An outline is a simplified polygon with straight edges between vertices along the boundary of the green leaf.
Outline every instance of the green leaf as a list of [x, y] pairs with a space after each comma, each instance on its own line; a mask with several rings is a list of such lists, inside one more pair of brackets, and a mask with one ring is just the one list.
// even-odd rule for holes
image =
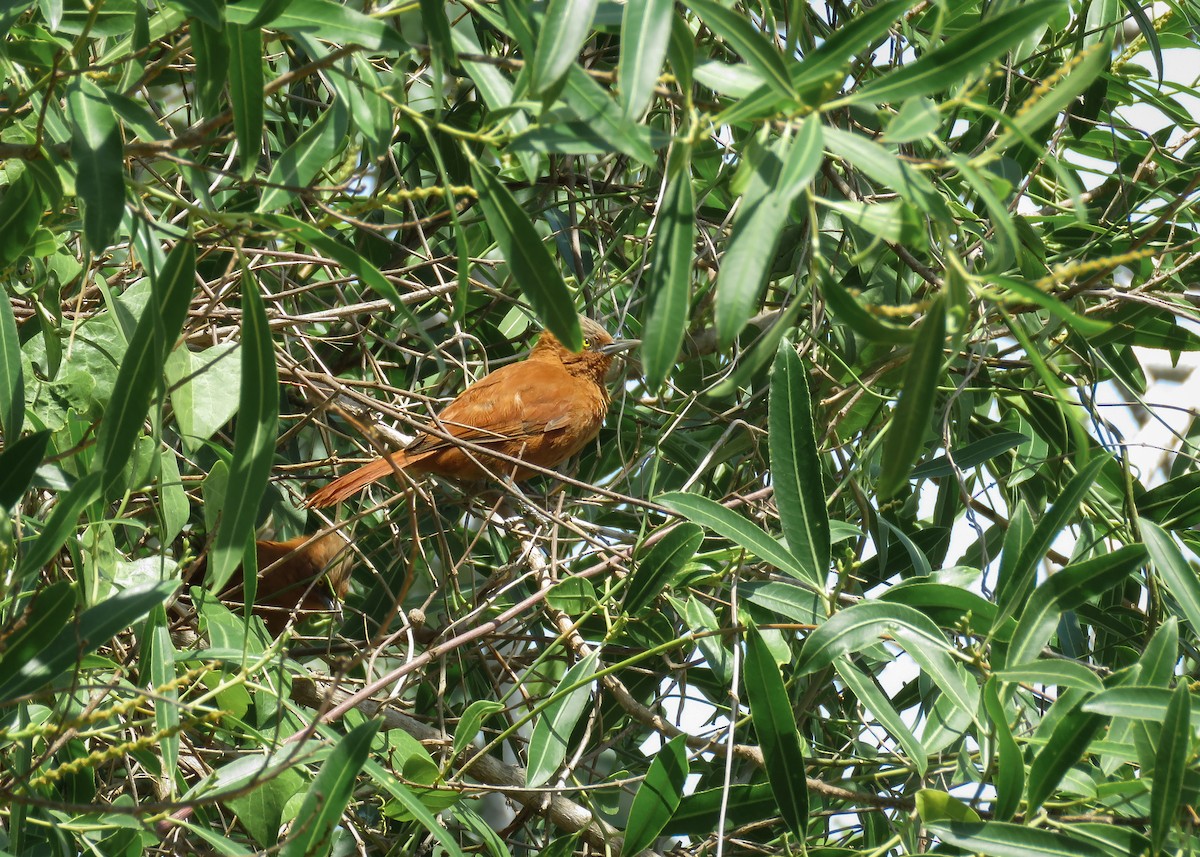
[[191, 301], [196, 273], [195, 252], [192, 240], [178, 241], [160, 270], [151, 276], [151, 298], [143, 310], [120, 366], [113, 392], [97, 434], [94, 465], [104, 475], [104, 491], [110, 491], [120, 477], [143, 427], [152, 399], [161, 386], [166, 359], [179, 336]]
[[28, 489], [36, 471], [45, 456], [46, 448], [51, 436], [50, 431], [40, 431], [25, 437], [19, 437], [14, 441], [8, 441], [0, 455], [0, 513], [6, 512], [16, 504]]
[[620, 105], [626, 117], [636, 119], [643, 113], [651, 100], [665, 61], [674, 11], [674, 0], [628, 0], [623, 11], [617, 80]]
[[23, 170], [16, 181], [9, 184], [0, 202], [0, 266], [6, 266], [14, 262], [25, 252], [39, 225], [44, 211], [45, 203], [34, 174], [29, 170]]
[[1153, 854], [1157, 854], [1175, 829], [1185, 776], [1192, 760], [1191, 746], [1194, 733], [1190, 720], [1191, 701], [1186, 681], [1180, 681], [1172, 695], [1163, 722], [1155, 757], [1155, 765], [1152, 778], [1150, 824]]
[[796, 96], [782, 53], [764, 34], [755, 29], [749, 18], [723, 6], [713, 0], [688, 0], [687, 4], [712, 31], [727, 41], [762, 77], [778, 96], [791, 100]]
[[814, 423], [806, 369], [792, 344], [785, 340], [780, 344], [771, 378], [768, 427], [771, 473], [782, 530], [790, 552], [806, 570], [806, 578], [821, 582], [829, 572], [831, 543], [823, 475], [814, 430]]
[[[999, 155], [1021, 141], [1034, 142], [1031, 135], [1047, 123], [1054, 119], [1098, 78], [1105, 70], [1111, 59], [1110, 51], [1105, 39], [1092, 45], [1072, 57], [1072, 66], [1049, 87], [1039, 88], [1027, 103], [1012, 113], [1010, 123], [1006, 123], [1004, 131], [989, 149], [989, 155]], [[1137, 3], [1128, 3], [1132, 8]]]
[[[649, 128], [626, 116], [621, 107], [600, 84], [595, 81], [580, 67], [572, 65], [569, 70], [564, 96], [567, 104], [587, 132], [601, 139], [607, 150], [621, 153], [645, 164], [656, 163], [655, 147], [663, 145], [668, 138], [662, 138], [663, 142], [656, 141]], [[536, 125], [530, 133], [538, 131]]]
[[1058, 534], [1074, 517], [1100, 471], [1108, 459], [1106, 455], [1099, 455], [1074, 477], [1060, 493], [1054, 503], [1038, 523], [1030, 536], [1013, 547], [1020, 547], [1015, 563], [1010, 567], [1002, 563], [1000, 577], [997, 584], [997, 601], [1002, 610], [1000, 618], [1012, 615], [1019, 605], [1023, 605], [1032, 588], [1038, 565], [1042, 562]]
[[862, 231], [867, 238], [881, 240], [894, 244], [921, 247], [926, 243], [925, 227], [915, 208], [901, 200], [867, 203], [820, 199], [820, 205], [839, 214], [846, 225]]
[[1077, 703], [1055, 726], [1045, 746], [1037, 753], [1029, 767], [1026, 814], [1035, 813], [1055, 790], [1066, 774], [1088, 751], [1094, 737], [1105, 725], [1107, 718], [1084, 709]]
[[918, 790], [916, 798], [916, 806], [919, 817], [927, 824], [937, 822], [978, 822], [980, 818], [977, 812], [966, 804], [943, 791], [926, 788]]
[[[35, 593], [23, 607], [23, 611], [2, 632], [5, 639], [5, 648], [0, 654], [0, 688], [12, 685], [32, 664], [36, 664], [52, 653], [51, 648], [57, 644], [63, 628], [70, 624], [77, 602], [76, 590], [70, 582], [60, 580]], [[8, 695], [0, 695], [0, 701], [6, 700]]]
[[306, 794], [297, 816], [303, 823], [294, 824], [280, 851], [280, 857], [304, 857], [328, 850], [330, 840], [353, 794], [353, 788], [357, 775], [368, 759], [372, 741], [382, 722], [376, 719], [360, 723], [340, 740], [322, 765]]
[[827, 274], [820, 277], [821, 292], [835, 317], [855, 332], [871, 341], [888, 344], [905, 345], [915, 342], [917, 334], [916, 330], [889, 322], [869, 312], [859, 303], [857, 299], [831, 276]]
[[658, 497], [657, 501], [685, 517], [710, 529], [786, 573], [806, 582], [818, 591], [822, 590], [821, 583], [807, 576], [807, 569], [780, 543], [741, 515], [701, 495], [681, 492], [672, 492]]
[[1146, 548], [1142, 545], [1130, 545], [1085, 561], [1073, 563], [1050, 577], [1035, 590], [1023, 607], [1017, 628], [1014, 632], [1006, 664], [1014, 668], [1036, 659], [1056, 628], [1061, 612], [1075, 609], [1119, 584], [1146, 559]]
[[[287, 32], [298, 32], [346, 45], [359, 45], [367, 49], [401, 53], [407, 51], [409, 47], [396, 30], [387, 22], [369, 17], [348, 6], [329, 0], [293, 0], [275, 16], [271, 8], [270, 29]], [[226, 5], [226, 22], [252, 27], [263, 26], [266, 22], [258, 19], [259, 14], [268, 9], [268, 3], [238, 2]]]
[[224, 107], [222, 95], [229, 74], [230, 48], [224, 23], [211, 23], [193, 18], [189, 26], [195, 63], [194, 82], [196, 102], [202, 116], [210, 119], [220, 114]]
[[493, 714], [503, 710], [505, 706], [501, 703], [493, 700], [480, 699], [473, 702], [463, 711], [454, 734], [453, 753], [456, 758], [472, 745], [484, 721]]
[[779, 667], [757, 628], [751, 625], [746, 634], [745, 688], [751, 716], [762, 752], [768, 781], [780, 812], [786, 824], [799, 838], [805, 835], [808, 817], [808, 795], [801, 741], [787, 691]]
[[935, 133], [940, 128], [941, 118], [935, 103], [930, 99], [919, 97], [905, 101], [898, 112], [888, 123], [883, 140], [890, 143], [905, 143], [925, 138]]
[[[76, 622], [62, 621], [74, 601], [74, 596], [67, 597], [62, 590], [56, 592], [49, 618], [58, 621], [52, 625], [39, 616], [37, 634], [23, 638], [33, 648], [39, 649], [37, 654], [16, 664], [16, 669], [0, 683], [0, 704], [36, 692], [73, 665], [84, 655], [90, 654], [117, 634], [143, 618], [154, 608], [171, 596], [178, 586], [174, 581], [133, 586], [109, 596], [102, 602], [84, 611]], [[48, 635], [51, 630], [57, 631], [52, 639]]]
[[881, 103], [898, 101], [939, 92], [962, 84], [989, 64], [1017, 46], [1061, 8], [1057, 0], [1034, 0], [1000, 14], [987, 17], [977, 26], [966, 29], [962, 34], [907, 65], [902, 66], [846, 96], [840, 103], [847, 104], [866, 102]]
[[54, 509], [41, 532], [21, 558], [18, 565], [17, 578], [22, 580], [39, 571], [52, 559], [77, 527], [79, 516], [85, 508], [98, 498], [102, 485], [102, 475], [98, 472], [91, 472], [79, 479], [66, 494], [60, 495]]
[[1081, 315], [1071, 310], [1069, 306], [1053, 294], [1048, 294], [1035, 286], [1010, 277], [997, 276], [991, 279], [993, 283], [1012, 295], [1007, 302], [1016, 303], [1032, 303], [1046, 310], [1082, 336], [1093, 337], [1108, 331], [1114, 326], [1110, 323], [1094, 317]]
[[[1083, 711], [1104, 715], [1108, 717], [1117, 717], [1148, 721], [1152, 723], [1163, 723], [1174, 696], [1174, 692], [1164, 687], [1148, 686], [1144, 685], [1127, 685], [1109, 688], [1083, 703]], [[1200, 710], [1190, 709], [1193, 728], [1200, 727]]]
[[257, 27], [229, 23], [226, 27], [226, 38], [229, 48], [228, 82], [235, 134], [238, 144], [241, 177], [246, 180], [252, 176], [257, 168], [262, 142], [264, 122], [264, 89], [262, 33]]
[[298, 189], [306, 188], [331, 162], [335, 153], [345, 142], [348, 117], [346, 106], [339, 100], [335, 100], [331, 108], [324, 110], [314, 123], [307, 127], [293, 143], [278, 157], [266, 181], [270, 186], [264, 190], [258, 206], [258, 212], [270, 212], [289, 204]]
[[566, 757], [571, 734], [589, 704], [592, 690], [591, 678], [595, 673], [598, 660], [598, 651], [593, 651], [570, 668], [559, 683], [549, 702], [535, 721], [529, 745], [527, 787], [534, 788], [543, 785], [556, 773]]
[[356, 276], [367, 286], [388, 301], [404, 315], [405, 321], [415, 328], [420, 326], [418, 320], [410, 312], [393, 284], [372, 264], [357, 252], [344, 240], [339, 240], [296, 218], [280, 214], [261, 214], [250, 216], [252, 221], [269, 226], [278, 233], [292, 237], [299, 243], [304, 243], [327, 255]]
[[919, 776], [923, 778], [928, 766], [928, 753], [919, 740], [905, 724], [883, 692], [877, 685], [873, 677], [857, 669], [849, 657], [840, 657], [833, 664], [839, 676], [865, 709], [875, 718], [884, 729], [898, 740], [907, 755], [907, 762], [914, 766]]
[[1002, 822], [971, 823], [967, 822], [937, 822], [929, 825], [930, 832], [948, 844], [990, 857], [1110, 857], [1106, 852], [1075, 837], [1043, 829]]
[[1179, 530], [1188, 528], [1200, 523], [1200, 471], [1193, 471], [1171, 479], [1166, 482], [1151, 489], [1136, 499], [1137, 510], [1139, 515], [1158, 524], [1166, 530]]
[[1001, 681], [1034, 684], [1053, 685], [1077, 688], [1095, 693], [1101, 692], [1105, 687], [1095, 672], [1078, 662], [1065, 660], [1040, 660], [1038, 661], [1027, 661], [1012, 667], [996, 671], [992, 674]]
[[955, 467], [962, 471], [970, 470], [996, 457], [1029, 441], [1029, 437], [1019, 432], [1001, 431], [968, 444], [957, 450], [950, 456], [943, 454], [917, 466], [912, 472], [912, 478], [942, 478], [954, 476], [956, 472]]
[[530, 87], [535, 94], [544, 95], [561, 81], [575, 62], [591, 27], [599, 0], [549, 0], [537, 44], [530, 75]]
[[900, 396], [885, 439], [877, 491], [880, 499], [893, 497], [908, 482], [911, 465], [924, 444], [929, 433], [933, 418], [938, 381], [940, 377], [946, 337], [945, 322], [945, 306], [941, 298], [935, 300], [923, 321], [906, 370]]
[[960, 669], [952, 657], [956, 652], [940, 630], [928, 617], [913, 608], [897, 603], [862, 601], [841, 610], [811, 633], [806, 640], [794, 667], [796, 676], [807, 675], [831, 665], [837, 658], [874, 646], [883, 636], [889, 636], [906, 651], [922, 670], [951, 700], [962, 711], [973, 718], [977, 702], [977, 688], [967, 684]]
[[685, 335], [688, 321], [695, 226], [694, 198], [686, 159], [682, 159], [682, 165], [668, 184], [661, 204], [647, 286], [647, 306], [644, 316], [641, 351], [646, 387], [652, 391], [657, 391], [672, 371]]
[[23, 427], [25, 407], [25, 387], [21, 356], [21, 344], [9, 295], [5, 292], [0, 292], [0, 428], [7, 443], [12, 443], [19, 437]]
[[471, 167], [473, 181], [480, 194], [479, 200], [493, 237], [508, 263], [512, 276], [542, 322], [567, 348], [578, 352], [582, 347], [582, 335], [571, 295], [558, 268], [536, 232], [530, 220], [506, 186], [480, 163], [473, 161]]
[[663, 746], [655, 756], [635, 794], [625, 828], [625, 836], [621, 849], [621, 855], [637, 855], [650, 846], [661, 833], [679, 806], [689, 771], [687, 756], [686, 736], [678, 735]]
[[733, 274], [719, 277], [715, 310], [719, 342], [722, 348], [728, 348], [760, 304], [762, 293], [773, 264], [782, 231], [788, 223], [791, 206], [796, 198], [811, 182], [823, 159], [821, 123], [816, 115], [804, 119], [793, 139], [781, 138], [772, 148], [764, 150], [758, 164], [759, 176], [753, 187], [763, 193], [748, 192], [742, 201], [722, 263], [722, 271]]
[[995, 774], [996, 800], [993, 806], [994, 817], [999, 821], [1009, 821], [1019, 808], [1025, 782], [1025, 760], [1013, 735], [1009, 722], [1009, 716], [1000, 700], [997, 677], [990, 677], [984, 686], [983, 697], [986, 712], [992, 724], [996, 742]]
[[1182, 612], [1182, 617], [1190, 623], [1194, 632], [1200, 633], [1200, 581], [1187, 561], [1174, 538], [1151, 521], [1141, 517], [1138, 523], [1143, 540], [1155, 569]]
[[67, 114], [71, 127], [71, 155], [76, 167], [76, 191], [83, 203], [84, 235], [93, 253], [97, 253], [113, 243], [124, 212], [125, 198], [124, 148], [117, 119], [102, 90], [86, 76], [80, 75], [73, 78], [67, 89]]
[[248, 271], [243, 271], [242, 282], [243, 311], [242, 330], [242, 383], [229, 484], [238, 488], [226, 495], [219, 526], [210, 553], [206, 583], [210, 592], [219, 593], [233, 575], [254, 535], [259, 504], [267, 485], [273, 461], [279, 403], [279, 386], [272, 338], [256, 278]]
[[629, 616], [637, 616], [654, 601], [675, 576], [693, 557], [703, 541], [703, 530], [695, 524], [684, 523], [674, 527], [638, 561], [630, 577], [623, 601], [623, 612]]

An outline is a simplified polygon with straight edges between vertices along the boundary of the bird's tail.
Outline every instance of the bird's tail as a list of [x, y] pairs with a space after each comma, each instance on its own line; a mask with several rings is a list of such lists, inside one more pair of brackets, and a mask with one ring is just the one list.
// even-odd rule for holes
[[347, 499], [365, 487], [393, 473], [395, 468], [403, 468], [409, 463], [407, 457], [402, 453], [397, 453], [388, 458], [379, 458], [364, 465], [355, 470], [336, 479], [321, 488], [309, 497], [305, 505], [311, 508], [322, 508], [334, 505]]

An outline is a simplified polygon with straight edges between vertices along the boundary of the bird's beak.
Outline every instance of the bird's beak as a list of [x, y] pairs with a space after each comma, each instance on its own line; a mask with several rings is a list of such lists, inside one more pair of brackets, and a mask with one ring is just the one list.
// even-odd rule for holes
[[597, 349], [599, 353], [610, 355], [614, 355], [640, 346], [642, 341], [638, 339], [619, 339], [609, 343]]

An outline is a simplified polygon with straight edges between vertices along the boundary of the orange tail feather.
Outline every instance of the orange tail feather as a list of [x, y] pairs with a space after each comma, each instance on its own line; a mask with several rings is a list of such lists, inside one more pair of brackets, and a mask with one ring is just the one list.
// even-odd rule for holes
[[305, 505], [311, 508], [322, 508], [334, 505], [347, 499], [365, 487], [393, 473], [395, 468], [404, 468], [409, 462], [405, 455], [399, 453], [387, 458], [379, 458], [364, 465], [355, 470], [336, 479], [321, 488], [309, 497]]

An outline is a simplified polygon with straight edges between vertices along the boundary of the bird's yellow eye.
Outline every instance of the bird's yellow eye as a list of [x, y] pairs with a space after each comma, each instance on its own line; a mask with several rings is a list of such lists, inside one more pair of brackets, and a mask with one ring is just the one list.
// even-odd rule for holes
[[590, 349], [592, 344], [592, 339], [584, 337], [583, 342], [583, 347], [586, 349]]

